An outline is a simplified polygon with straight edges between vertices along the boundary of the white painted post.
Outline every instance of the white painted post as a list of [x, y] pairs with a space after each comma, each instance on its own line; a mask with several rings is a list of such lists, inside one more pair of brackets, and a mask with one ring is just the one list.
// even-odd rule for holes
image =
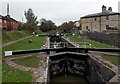
[[8, 56], [12, 55], [12, 51], [5, 51], [5, 56]]

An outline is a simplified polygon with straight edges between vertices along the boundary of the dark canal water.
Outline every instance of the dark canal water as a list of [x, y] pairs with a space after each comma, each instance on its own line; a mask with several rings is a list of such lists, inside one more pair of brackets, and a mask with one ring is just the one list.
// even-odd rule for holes
[[70, 84], [68, 83], [75, 84], [89, 84], [87, 80], [85, 78], [72, 75], [68, 74], [64, 75], [61, 75], [54, 78], [51, 78], [50, 80], [50, 84], [67, 84], [65, 83]]

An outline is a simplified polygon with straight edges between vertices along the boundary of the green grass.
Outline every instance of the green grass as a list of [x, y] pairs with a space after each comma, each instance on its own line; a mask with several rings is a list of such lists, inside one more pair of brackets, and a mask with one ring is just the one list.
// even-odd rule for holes
[[[65, 36], [68, 38], [72, 41], [75, 42], [87, 42], [91, 44], [93, 48], [93, 46], [96, 48], [116, 48], [105, 44], [94, 41], [81, 38], [78, 38], [79, 35], [71, 35], [69, 36]], [[83, 43], [79, 43], [77, 44], [83, 45]], [[90, 46], [89, 47], [88, 43], [86, 47], [89, 48]]]
[[19, 70], [12, 68], [6, 64], [3, 64], [2, 69], [2, 82], [32, 82], [32, 74], [29, 72]]
[[113, 68], [111, 67], [113, 66], [107, 63], [103, 60], [101, 58], [95, 57], [93, 58], [95, 58], [101, 62], [105, 65], [109, 67], [109, 68]]
[[[30, 38], [26, 39], [10, 45], [2, 48], [2, 56], [4, 56], [4, 50], [12, 50], [10, 51], [17, 50], [22, 50], [33, 49], [37, 49], [41, 48], [42, 45], [45, 44], [45, 37], [32, 37]], [[31, 82], [32, 80], [32, 75], [28, 72], [23, 71], [12, 68], [5, 64], [3, 64], [3, 72], [2, 74], [3, 78], [3, 82]], [[38, 65], [38, 59], [34, 58], [30, 58], [32, 59], [26, 61], [25, 63], [25, 61], [23, 62], [22, 60], [21, 65], [32, 67], [37, 67]], [[20, 56], [25, 55], [27, 54], [23, 54], [19, 55], [14, 55], [9, 57], [17, 56]], [[32, 39], [33, 42], [32, 43], [28, 43], [28, 40], [31, 39]], [[27, 57], [26, 59], [28, 59]]]
[[113, 58], [107, 57], [106, 59], [112, 62], [112, 63], [119, 64], [120, 64], [120, 60], [119, 62], [118, 58]]
[[106, 54], [102, 57], [109, 61], [115, 64], [120, 64], [120, 60], [119, 59], [120, 55], [106, 55]]
[[[39, 37], [33, 36], [33, 37], [25, 39], [16, 43], [6, 46], [2, 48], [2, 54], [4, 57], [4, 52], [5, 50], [8, 51], [23, 50], [34, 49], [40, 49], [45, 43], [45, 37]], [[33, 43], [28, 43], [28, 42], [31, 38], [32, 42]], [[16, 55], [14, 56], [18, 56], [20, 55]]]
[[21, 38], [29, 36], [31, 34], [26, 33], [22, 31], [2, 31], [2, 44], [4, 44], [12, 41], [17, 40]]
[[[42, 46], [43, 45], [45, 44], [45, 37], [39, 37], [33, 36], [35, 37], [28, 38], [13, 44], [6, 46], [2, 48], [2, 55], [4, 58], [4, 52], [5, 50], [9, 51], [20, 50], [35, 49], [40, 49]], [[3, 76], [2, 81], [5, 82], [31, 82], [32, 80], [32, 74], [29, 72], [18, 70], [11, 67], [5, 64], [3, 64], [3, 69], [2, 78]], [[36, 58], [24, 58], [26, 59], [19, 60], [21, 65], [32, 67], [37, 67], [38, 65], [38, 59]], [[25, 55], [27, 54], [22, 54], [20, 55], [15, 55], [9, 57], [20, 56]], [[29, 41], [31, 38], [32, 42], [33, 43], [28, 43], [28, 39]], [[13, 40], [15, 40], [19, 38], [16, 36], [17, 38]], [[9, 39], [6, 40], [10, 41]], [[10, 31], [9, 33], [11, 33]], [[18, 34], [17, 32], [16, 34]], [[28, 61], [25, 61], [26, 60]]]
[[20, 65], [28, 67], [32, 67], [35, 68], [39, 66], [40, 59], [39, 59], [35, 57], [24, 57], [26, 58], [14, 59], [13, 61]]

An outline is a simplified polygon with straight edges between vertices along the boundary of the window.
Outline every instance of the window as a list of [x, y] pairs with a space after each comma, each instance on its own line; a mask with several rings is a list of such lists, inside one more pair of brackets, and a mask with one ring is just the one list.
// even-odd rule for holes
[[97, 18], [95, 16], [94, 21], [97, 21]]
[[88, 26], [86, 26], [86, 30], [88, 30]]
[[4, 23], [6, 23], [6, 20], [4, 20]]
[[109, 16], [106, 16], [106, 20], [109, 20]]
[[0, 19], [0, 22], [2, 22], [2, 19]]
[[97, 31], [97, 26], [95, 24], [93, 27], [93, 31]]
[[0, 30], [2, 30], [2, 26], [0, 26]]

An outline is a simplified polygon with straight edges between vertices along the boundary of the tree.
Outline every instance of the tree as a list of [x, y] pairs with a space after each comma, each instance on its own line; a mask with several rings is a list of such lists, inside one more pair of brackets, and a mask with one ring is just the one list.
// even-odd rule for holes
[[74, 22], [70, 21], [69, 23], [65, 22], [61, 25], [59, 27], [61, 30], [65, 32], [65, 33], [70, 32], [70, 31], [73, 27], [74, 26]]
[[70, 20], [68, 24], [70, 25], [70, 29], [72, 29], [74, 26], [75, 22], [71, 21]]
[[53, 30], [55, 30], [57, 27], [54, 22], [50, 21], [52, 20], [41, 19], [40, 22], [41, 26], [40, 24], [40, 30], [44, 31], [42, 32], [47, 32]]
[[18, 30], [24, 30], [24, 23], [20, 22], [19, 21]]
[[25, 25], [27, 30], [31, 31], [33, 31], [31, 32], [36, 31], [38, 22], [37, 20], [37, 16], [35, 16], [32, 10], [32, 9], [29, 8], [26, 12], [25, 10], [25, 16], [27, 20], [26, 24]]

